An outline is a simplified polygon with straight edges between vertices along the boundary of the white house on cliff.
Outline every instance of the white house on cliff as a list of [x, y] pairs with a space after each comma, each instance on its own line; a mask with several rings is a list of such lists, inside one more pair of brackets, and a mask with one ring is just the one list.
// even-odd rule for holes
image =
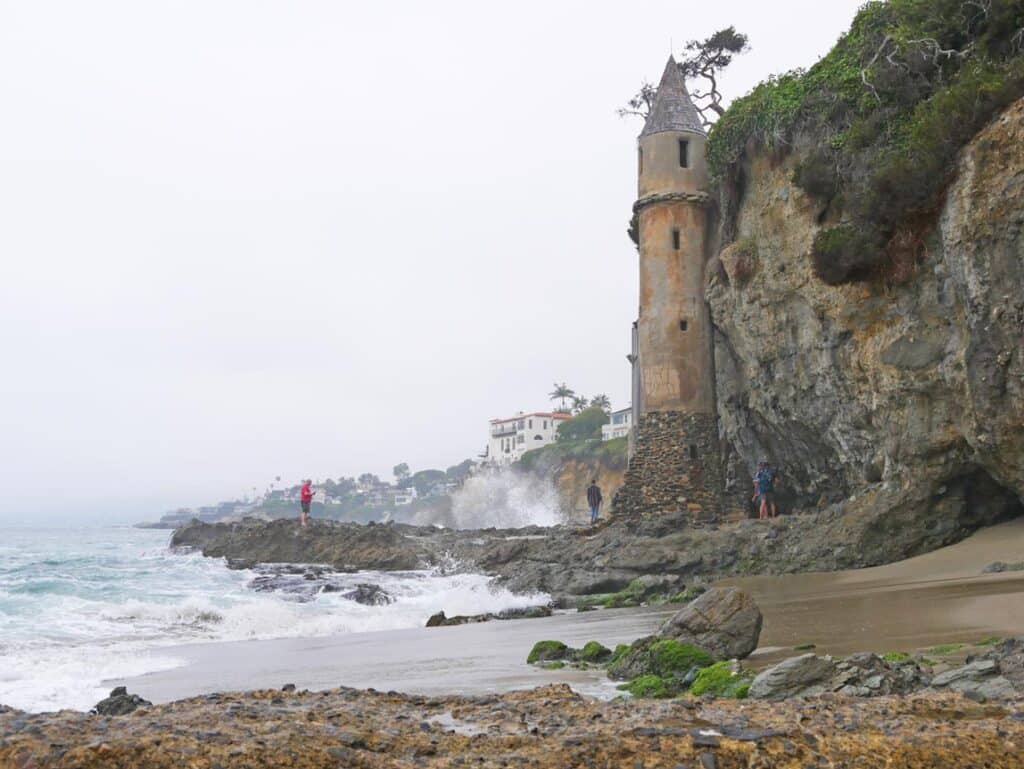
[[510, 418], [490, 420], [485, 463], [495, 465], [506, 465], [519, 460], [526, 451], [543, 447], [555, 441], [559, 424], [571, 418], [571, 414], [555, 412], [535, 412], [531, 413], [520, 413]]

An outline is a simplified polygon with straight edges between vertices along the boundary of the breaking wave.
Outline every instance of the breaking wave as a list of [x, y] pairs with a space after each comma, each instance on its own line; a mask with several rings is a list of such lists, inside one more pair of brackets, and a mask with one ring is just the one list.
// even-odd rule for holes
[[344, 576], [354, 584], [369, 582], [379, 585], [395, 600], [386, 606], [365, 606], [336, 593], [320, 593], [314, 600], [298, 602], [281, 593], [258, 593], [247, 587], [255, 573], [227, 569], [222, 560], [168, 551], [168, 532], [111, 529], [62, 533], [14, 531], [14, 548], [0, 564], [0, 703], [35, 712], [65, 708], [88, 709], [103, 697], [118, 680], [180, 666], [173, 647], [184, 643], [320, 636], [423, 626], [430, 615], [440, 610], [452, 614], [475, 614], [533, 605], [549, 600], [545, 595], [523, 596], [490, 585], [487, 577], [476, 574], [447, 574], [423, 571], [393, 573], [365, 572]]
[[452, 497], [451, 511], [445, 520], [423, 521], [461, 529], [504, 528], [516, 528], [530, 526], [552, 526], [565, 522], [560, 509], [558, 494], [552, 480], [525, 473], [509, 468], [482, 471], [470, 477]]

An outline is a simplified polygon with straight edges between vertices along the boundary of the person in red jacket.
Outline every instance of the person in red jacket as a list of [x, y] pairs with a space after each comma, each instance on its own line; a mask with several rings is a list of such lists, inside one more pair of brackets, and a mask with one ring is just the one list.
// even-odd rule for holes
[[303, 481], [300, 491], [300, 499], [301, 509], [300, 522], [303, 527], [307, 526], [307, 521], [310, 511], [311, 504], [313, 497], [313, 493], [311, 487], [311, 478]]

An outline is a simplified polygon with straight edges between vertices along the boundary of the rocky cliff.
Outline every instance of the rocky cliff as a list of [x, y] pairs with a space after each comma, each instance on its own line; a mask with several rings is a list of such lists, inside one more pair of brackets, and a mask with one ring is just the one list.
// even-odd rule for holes
[[533, 471], [552, 481], [557, 493], [559, 506], [567, 523], [582, 523], [590, 520], [586, 505], [586, 490], [592, 480], [596, 480], [608, 505], [616, 490], [622, 485], [627, 463], [625, 450], [618, 452], [607, 452], [586, 456], [552, 457], [534, 467]]
[[1021, 514], [1024, 495], [1024, 139], [1024, 100], [1018, 101], [988, 125], [960, 152], [954, 177], [916, 261], [897, 278], [829, 286], [814, 274], [810, 253], [817, 232], [833, 223], [832, 213], [793, 184], [794, 172], [810, 151], [748, 152], [734, 177], [746, 180], [731, 191], [729, 242], [708, 265], [705, 289], [715, 328], [715, 356], [720, 429], [740, 460], [731, 468], [738, 478], [764, 455], [781, 468], [792, 508], [807, 509], [837, 502], [894, 513], [887, 525], [897, 532], [901, 519], [926, 518], [936, 522], [990, 520]]

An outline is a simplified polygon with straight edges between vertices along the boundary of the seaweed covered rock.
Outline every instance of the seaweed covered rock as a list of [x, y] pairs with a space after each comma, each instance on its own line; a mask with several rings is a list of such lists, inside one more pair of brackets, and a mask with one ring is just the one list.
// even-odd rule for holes
[[575, 651], [562, 642], [555, 640], [545, 640], [535, 643], [527, 658], [529, 664], [570, 659], [574, 657]]
[[631, 680], [650, 674], [665, 677], [676, 677], [682, 679], [693, 669], [709, 665], [714, 661], [712, 655], [702, 648], [675, 640], [649, 636], [636, 642], [627, 650], [616, 655], [610, 665], [608, 673], [609, 677], [618, 680]]
[[662, 626], [658, 633], [659, 637], [672, 639], [704, 649], [717, 659], [744, 658], [756, 649], [763, 621], [762, 614], [751, 596], [743, 590], [733, 587], [717, 587], [709, 590], [679, 611]]
[[611, 659], [613, 655], [612, 650], [596, 641], [589, 641], [583, 648], [579, 650], [576, 656], [579, 661], [596, 664], [601, 664]]
[[752, 673], [743, 669], [734, 661], [722, 661], [711, 665], [698, 671], [689, 689], [690, 693], [696, 696], [707, 695], [736, 699], [742, 699], [747, 696], [753, 677]]

